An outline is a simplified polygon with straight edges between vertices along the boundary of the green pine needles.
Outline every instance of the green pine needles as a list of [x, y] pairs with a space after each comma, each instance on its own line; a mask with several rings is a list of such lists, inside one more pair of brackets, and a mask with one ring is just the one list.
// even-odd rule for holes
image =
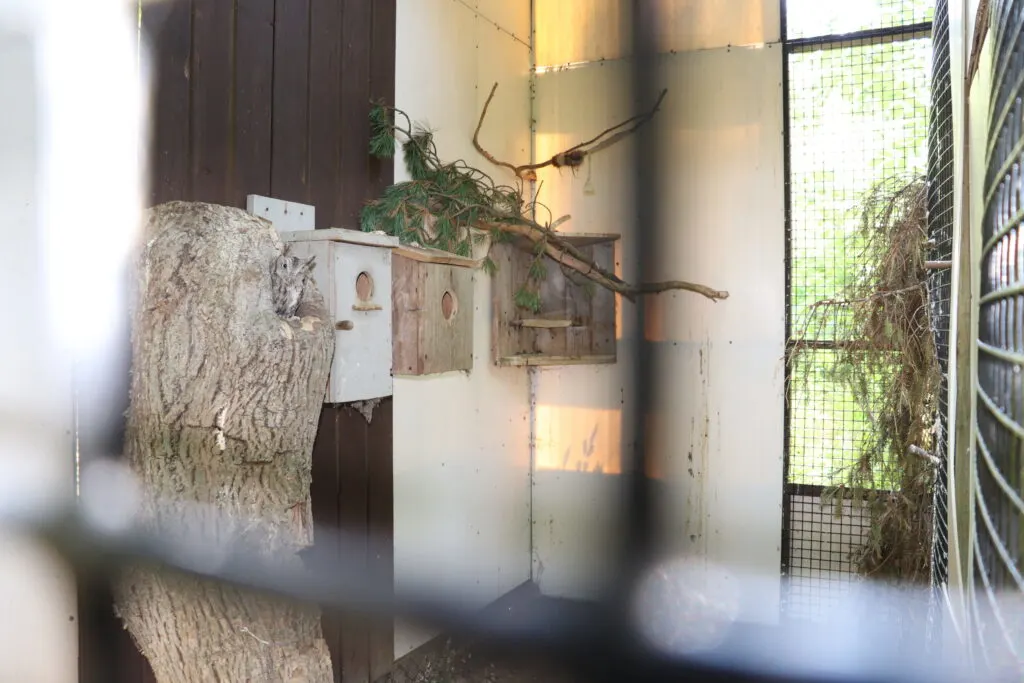
[[[381, 197], [365, 204], [361, 216], [362, 229], [367, 232], [380, 231], [399, 237], [401, 242], [438, 249], [464, 257], [471, 257], [474, 246], [483, 243], [489, 235], [495, 243], [513, 238], [501, 225], [518, 224], [527, 228], [540, 228], [529, 216], [536, 204], [522, 201], [523, 188], [498, 184], [487, 174], [461, 160], [445, 163], [441, 161], [431, 131], [419, 125], [414, 125], [405, 113], [393, 107], [377, 104], [370, 111], [370, 153], [379, 158], [394, 158], [400, 135], [403, 160], [411, 179], [388, 187]], [[544, 259], [546, 239], [542, 238], [534, 247], [535, 259], [530, 268], [528, 281], [515, 296], [517, 305], [535, 312], [540, 310], [539, 287], [546, 274]], [[496, 271], [496, 265], [488, 254], [483, 261], [483, 268], [489, 273]], [[396, 118], [404, 122], [404, 126], [395, 122]]]
[[[413, 123], [406, 113], [379, 102], [371, 107], [369, 153], [379, 158], [394, 158], [400, 140], [402, 157], [411, 179], [388, 187], [380, 198], [367, 202], [360, 217], [363, 231], [378, 231], [398, 237], [401, 243], [427, 247], [470, 258], [476, 246], [485, 243], [490, 236], [491, 244], [515, 240], [531, 245], [533, 257], [525, 282], [515, 294], [515, 304], [536, 314], [541, 311], [540, 288], [547, 275], [547, 259], [554, 260], [568, 277], [591, 293], [595, 284], [633, 301], [640, 295], [685, 289], [715, 301], [728, 298], [728, 292], [695, 283], [675, 280], [634, 286], [596, 263], [554, 230], [570, 216], [552, 220], [549, 210], [537, 201], [524, 201], [525, 182], [536, 179], [535, 170], [543, 167], [574, 168], [587, 156], [624, 138], [655, 115], [665, 94], [664, 90], [652, 110], [613, 126], [591, 140], [559, 153], [546, 162], [516, 166], [496, 159], [481, 147], [477, 138], [487, 110], [486, 103], [472, 142], [481, 155], [497, 166], [509, 169], [516, 177], [516, 186], [498, 184], [487, 174], [462, 160], [446, 163], [440, 160], [431, 131]], [[498, 268], [488, 253], [483, 258], [483, 269], [492, 274]], [[550, 218], [544, 225], [534, 220], [539, 208], [547, 212]], [[487, 102], [494, 96], [495, 85]]]

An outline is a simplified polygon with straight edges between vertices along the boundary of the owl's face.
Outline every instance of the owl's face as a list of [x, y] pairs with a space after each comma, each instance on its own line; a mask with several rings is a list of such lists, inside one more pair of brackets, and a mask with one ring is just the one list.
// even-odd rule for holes
[[285, 282], [293, 282], [303, 280], [310, 274], [315, 264], [315, 256], [310, 256], [307, 260], [290, 254], [290, 245], [287, 245], [281, 258], [277, 259], [277, 275]]

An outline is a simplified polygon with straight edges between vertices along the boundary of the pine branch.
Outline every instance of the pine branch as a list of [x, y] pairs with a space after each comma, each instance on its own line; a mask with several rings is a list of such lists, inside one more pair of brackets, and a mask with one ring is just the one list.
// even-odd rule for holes
[[[488, 229], [494, 242], [503, 242], [519, 235], [529, 241], [536, 256], [530, 267], [526, 283], [516, 294], [516, 304], [535, 312], [540, 310], [539, 286], [546, 276], [541, 257], [547, 258], [591, 281], [632, 301], [639, 296], [673, 290], [693, 291], [715, 301], [729, 297], [728, 293], [695, 283], [678, 281], [631, 285], [596, 263], [555, 231], [555, 227], [570, 219], [565, 215], [542, 226], [526, 213], [547, 208], [535, 200], [527, 204], [522, 199], [524, 172], [550, 165], [573, 165], [555, 157], [548, 162], [517, 167], [496, 159], [479, 145], [478, 135], [496, 88], [495, 84], [484, 106], [473, 140], [475, 148], [492, 163], [513, 170], [521, 184], [517, 187], [497, 184], [488, 174], [461, 160], [441, 163], [431, 132], [414, 124], [404, 112], [386, 105], [376, 105], [371, 112], [371, 153], [380, 156], [395, 155], [397, 138], [403, 138], [401, 145], [404, 161], [412, 179], [388, 187], [380, 198], [367, 202], [362, 211], [361, 221], [364, 231], [380, 230], [398, 236], [405, 243], [413, 242], [463, 255], [469, 255], [476, 240], [475, 229]], [[665, 90], [649, 113], [629, 119], [562, 153], [562, 157], [579, 158], [611, 144], [630, 134], [653, 117], [665, 95]], [[488, 256], [483, 261], [489, 272], [497, 267]]]

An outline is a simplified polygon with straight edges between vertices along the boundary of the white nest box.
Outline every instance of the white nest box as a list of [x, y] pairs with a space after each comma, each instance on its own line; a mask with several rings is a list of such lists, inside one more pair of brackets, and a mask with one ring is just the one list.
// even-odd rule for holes
[[398, 237], [338, 228], [312, 230], [312, 207], [288, 203], [286, 207], [272, 207], [271, 214], [287, 215], [290, 219], [274, 221], [275, 227], [284, 241], [291, 243], [291, 254], [304, 258], [316, 256], [313, 277], [317, 288], [323, 296], [335, 328], [335, 348], [326, 401], [330, 403], [345, 403], [389, 396], [393, 393], [392, 364], [392, 249], [399, 245]]

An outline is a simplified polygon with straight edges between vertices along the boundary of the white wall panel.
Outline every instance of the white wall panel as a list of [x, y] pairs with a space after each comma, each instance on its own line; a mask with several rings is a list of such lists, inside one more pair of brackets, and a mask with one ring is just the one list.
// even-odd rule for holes
[[[481, 607], [530, 578], [528, 380], [523, 369], [495, 369], [490, 361], [490, 279], [481, 270], [475, 277], [474, 369], [469, 373], [456, 373], [394, 380], [395, 580], [400, 589], [422, 579], [438, 583]], [[529, 47], [512, 35], [529, 32], [530, 0], [479, 1], [467, 0], [398, 0], [396, 104], [416, 120], [430, 125], [443, 160], [463, 159], [489, 172], [489, 164], [473, 151], [471, 139], [484, 100], [494, 80], [501, 83], [481, 138], [492, 153], [523, 163], [529, 159]], [[434, 635], [400, 623], [396, 630], [395, 655], [402, 656]], [[404, 168], [396, 161], [396, 181], [408, 178]]]
[[[465, 0], [467, 4], [475, 6], [477, 13], [486, 21], [492, 22], [492, 30], [496, 29], [510, 34], [519, 41], [528, 45], [530, 41], [531, 25], [531, 14], [528, 7], [529, 2], [521, 0]], [[491, 45], [490, 34], [485, 26], [479, 35], [489, 40], [487, 44]], [[523, 6], [528, 6], [525, 12]]]
[[[776, 42], [780, 39], [779, 0], [645, 0], [659, 11], [656, 38], [659, 51], [667, 53]], [[620, 0], [534, 0], [537, 62], [541, 67], [593, 61], [621, 59], [631, 53], [631, 30], [629, 21], [619, 21], [620, 16], [628, 20], [631, 3]]]
[[[661, 78], [670, 91], [657, 120], [664, 143], [664, 258], [657, 264], [658, 278], [692, 280], [731, 291], [729, 300], [715, 304], [689, 292], [659, 295], [646, 335], [654, 341], [661, 374], [671, 377], [659, 399], [652, 437], [658, 445], [658, 472], [667, 488], [664, 498], [664, 547], [751, 570], [778, 573], [780, 558], [782, 455], [783, 444], [784, 248], [781, 50], [770, 48], [704, 50], [663, 57]], [[633, 304], [623, 303], [619, 365], [607, 367], [549, 369], [539, 374], [537, 391], [538, 435], [534, 500], [534, 571], [544, 591], [557, 594], [585, 593], [601, 583], [601, 555], [611, 523], [608, 494], [614, 490], [614, 476], [577, 473], [558, 463], [565, 452], [583, 448], [596, 432], [598, 443], [611, 451], [603, 459], [615, 464], [631, 438], [626, 425], [611, 427], [630, 393], [627, 377]], [[537, 76], [537, 159], [541, 159], [628, 116], [623, 95], [629, 63], [621, 62], [544, 73]], [[630, 223], [629, 144], [601, 152], [576, 174], [546, 170], [542, 198], [556, 214], [573, 214], [565, 229], [622, 233], [621, 257], [628, 264], [634, 244]], [[770, 621], [777, 618], [777, 603], [757, 601], [746, 617]], [[551, 410], [549, 434], [539, 417]], [[585, 193], [588, 171], [593, 194]]]

